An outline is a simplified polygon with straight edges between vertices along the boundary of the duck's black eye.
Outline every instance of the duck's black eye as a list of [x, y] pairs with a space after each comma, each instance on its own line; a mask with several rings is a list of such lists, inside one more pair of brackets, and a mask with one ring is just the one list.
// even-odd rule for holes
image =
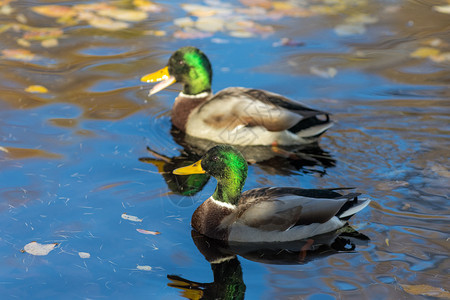
[[217, 161], [218, 160], [218, 156], [213, 156], [212, 159], [213, 161]]
[[180, 64], [178, 65], [183, 65], [186, 63], [182, 60], [181, 59], [178, 63]]

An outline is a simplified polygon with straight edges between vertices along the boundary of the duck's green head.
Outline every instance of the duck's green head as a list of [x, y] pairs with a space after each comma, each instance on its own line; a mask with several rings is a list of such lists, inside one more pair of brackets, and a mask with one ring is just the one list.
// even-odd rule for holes
[[187, 95], [196, 95], [205, 92], [211, 92], [212, 69], [209, 61], [205, 54], [195, 47], [182, 47], [172, 54], [166, 67], [160, 70], [142, 77], [140, 81], [149, 82], [163, 81], [153, 87], [150, 91], [149, 95], [152, 95], [158, 92], [176, 82], [179, 82], [183, 84], [183, 93]]
[[174, 170], [173, 173], [179, 175], [197, 174], [202, 173], [207, 173], [216, 178], [218, 183], [215, 193], [213, 195], [214, 199], [233, 204], [237, 204], [244, 184], [247, 176], [248, 166], [246, 161], [240, 152], [232, 146], [228, 145], [219, 145], [210, 149], [203, 155], [202, 159], [192, 165]]

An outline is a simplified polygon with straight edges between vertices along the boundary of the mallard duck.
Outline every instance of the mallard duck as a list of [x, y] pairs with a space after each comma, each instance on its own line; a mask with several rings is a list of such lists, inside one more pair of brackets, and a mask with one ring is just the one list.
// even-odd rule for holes
[[149, 93], [149, 97], [176, 82], [183, 84], [183, 89], [176, 98], [172, 110], [172, 123], [179, 129], [192, 136], [221, 143], [239, 145], [270, 145], [274, 143], [281, 145], [294, 145], [312, 143], [333, 124], [330, 120], [329, 113], [312, 109], [280, 95], [263, 90], [239, 87], [233, 87], [227, 88], [213, 95], [211, 91], [212, 71], [211, 65], [205, 54], [195, 47], [183, 47], [172, 54], [166, 67], [160, 70], [142, 77], [140, 81], [147, 82], [163, 81], [153, 87]]
[[359, 193], [342, 194], [337, 191], [349, 188], [323, 189], [305, 189], [293, 187], [266, 187], [254, 189], [241, 193], [247, 176], [248, 167], [245, 158], [231, 145], [219, 145], [208, 150], [200, 160], [189, 166], [176, 169], [172, 173], [180, 175], [208, 173], [217, 179], [217, 186], [213, 195], [201, 204], [195, 211], [191, 220], [192, 227], [200, 233], [211, 238], [235, 242], [284, 242], [298, 240], [332, 231], [344, 226], [350, 217], [361, 210], [369, 204], [370, 199], [358, 199]]

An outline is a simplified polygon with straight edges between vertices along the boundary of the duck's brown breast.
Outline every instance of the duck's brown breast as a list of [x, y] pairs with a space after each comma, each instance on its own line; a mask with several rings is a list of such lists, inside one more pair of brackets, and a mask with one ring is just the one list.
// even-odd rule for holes
[[180, 95], [176, 98], [172, 110], [172, 121], [173, 125], [184, 132], [186, 131], [186, 126], [189, 116], [194, 109], [198, 106], [204, 102], [209, 98], [210, 94], [208, 94], [203, 97], [188, 97]]
[[197, 208], [192, 217], [191, 222], [192, 227], [200, 233], [208, 237], [221, 240], [228, 240], [228, 228], [221, 226], [224, 219], [235, 211], [231, 208], [217, 205], [214, 201], [209, 198]]

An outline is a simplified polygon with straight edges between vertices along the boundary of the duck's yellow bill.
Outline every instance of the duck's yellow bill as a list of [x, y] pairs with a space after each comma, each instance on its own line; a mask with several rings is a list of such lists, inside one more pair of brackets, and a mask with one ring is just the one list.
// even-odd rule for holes
[[149, 96], [153, 95], [167, 87], [176, 82], [176, 81], [175, 77], [170, 75], [168, 71], [168, 67], [166, 67], [162, 69], [150, 74], [144, 75], [141, 79], [142, 82], [149, 82], [147, 83], [163, 81], [153, 87], [149, 92]]
[[142, 77], [141, 78], [141, 82], [146, 82], [148, 83], [157, 82], [168, 79], [170, 75], [168, 71], [168, 67], [166, 65], [166, 67], [155, 72], [150, 74], [145, 75]]
[[206, 173], [206, 172], [201, 166], [201, 160], [200, 160], [195, 163], [191, 165], [184, 167], [179, 168], [174, 170], [172, 174], [181, 175], [202, 174]]

